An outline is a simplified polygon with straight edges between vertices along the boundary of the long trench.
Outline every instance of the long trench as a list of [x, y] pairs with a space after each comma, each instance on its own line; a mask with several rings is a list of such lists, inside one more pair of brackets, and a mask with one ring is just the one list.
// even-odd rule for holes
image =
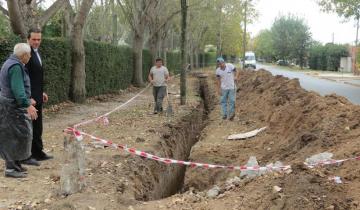
[[[168, 124], [167, 127], [166, 132], [162, 134], [162, 139], [155, 147], [155, 151], [159, 151], [157, 155], [174, 159], [187, 161], [192, 148], [198, 140], [202, 131], [205, 127], [208, 121], [208, 113], [214, 108], [214, 97], [209, 90], [207, 75], [199, 74], [196, 88], [201, 99], [201, 100], [197, 107], [191, 109], [188, 114], [184, 116], [174, 124]], [[135, 194], [135, 198], [138, 200], [155, 200], [164, 198], [172, 195], [178, 192], [182, 189], [186, 170], [186, 166], [176, 165], [166, 165], [150, 160], [137, 160], [132, 168], [133, 172], [133, 179]]]

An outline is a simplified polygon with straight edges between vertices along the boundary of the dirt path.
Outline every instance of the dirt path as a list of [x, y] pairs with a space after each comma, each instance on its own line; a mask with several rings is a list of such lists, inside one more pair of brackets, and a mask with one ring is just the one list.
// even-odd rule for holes
[[[71, 196], [65, 199], [58, 196], [60, 174], [63, 161], [63, 135], [62, 130], [67, 127], [88, 119], [91, 119], [107, 112], [118, 106], [131, 98], [140, 91], [133, 88], [124, 92], [119, 95], [107, 95], [98, 97], [91, 99], [84, 105], [78, 105], [69, 103], [50, 109], [56, 109], [57, 112], [47, 111], [44, 117], [44, 135], [43, 135], [46, 152], [54, 155], [54, 160], [42, 162], [41, 167], [28, 167], [29, 171], [28, 179], [11, 179], [0, 176], [0, 209], [22, 209], [45, 208], [50, 205], [50, 209], [62, 209], [68, 206], [75, 209], [81, 208], [85, 209], [89, 206], [96, 206], [99, 204], [101, 208], [105, 206], [111, 206], [99, 200], [101, 198], [114, 203], [113, 208], [118, 205], [116, 192], [121, 189], [123, 184], [127, 185], [129, 181], [123, 173], [128, 173], [128, 168], [123, 170], [121, 161], [129, 161], [123, 157], [129, 157], [129, 155], [111, 148], [97, 149], [88, 140], [86, 145], [88, 180], [87, 179], [88, 186], [85, 194], [89, 195], [86, 202], [77, 206], [77, 202], [82, 203], [84, 198], [84, 194]], [[150, 147], [160, 138], [159, 130], [164, 123], [168, 123], [173, 121], [182, 114], [177, 101], [178, 85], [178, 79], [174, 79], [169, 88], [172, 94], [171, 99], [175, 116], [170, 118], [165, 116], [165, 114], [157, 115], [152, 115], [153, 105], [152, 88], [150, 88], [129, 104], [118, 111], [109, 116], [110, 126], [105, 126], [97, 123], [83, 127], [83, 130], [92, 134], [113, 140], [118, 143], [136, 147], [145, 150]], [[190, 93], [188, 106], [191, 106], [193, 96]], [[1, 162], [0, 169], [0, 173], [3, 173], [3, 162]], [[168, 107], [166, 101], [164, 101], [164, 108]], [[122, 178], [124, 183], [121, 182]]]
[[[115, 96], [105, 96], [104, 99], [107, 102], [102, 102], [92, 99], [83, 105], [67, 104], [61, 108], [61, 110], [57, 112], [47, 111], [44, 117], [44, 136], [43, 136], [46, 152], [53, 154], [55, 158], [54, 160], [43, 162], [40, 167], [28, 167], [29, 171], [28, 179], [11, 179], [0, 176], [0, 208], [14, 207], [19, 208], [25, 204], [36, 207], [37, 203], [49, 202], [56, 192], [55, 192], [58, 187], [58, 179], [62, 164], [63, 135], [62, 130], [68, 126], [80, 122], [81, 120], [93, 118], [98, 114], [104, 113], [119, 105], [134, 95], [135, 91], [134, 90]], [[150, 101], [150, 90], [148, 90], [145, 95], [142, 95], [131, 104], [132, 106], [144, 103], [144, 101]], [[3, 163], [1, 163], [1, 173], [3, 173]]]

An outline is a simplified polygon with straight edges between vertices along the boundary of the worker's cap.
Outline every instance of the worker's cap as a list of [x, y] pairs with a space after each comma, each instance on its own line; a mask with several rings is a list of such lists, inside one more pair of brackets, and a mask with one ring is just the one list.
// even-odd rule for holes
[[223, 58], [222, 57], [218, 57], [217, 60], [218, 63], [224, 63], [225, 62]]

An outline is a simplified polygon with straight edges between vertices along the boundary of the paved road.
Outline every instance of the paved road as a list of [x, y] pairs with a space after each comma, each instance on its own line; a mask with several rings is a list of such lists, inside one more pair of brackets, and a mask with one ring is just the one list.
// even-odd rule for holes
[[360, 87], [358, 87], [333, 81], [331, 81], [310, 76], [300, 72], [289, 71], [280, 67], [280, 68], [276, 66], [262, 65], [257, 64], [257, 68], [264, 68], [270, 72], [274, 75], [282, 75], [289, 78], [299, 78], [300, 84], [304, 89], [314, 91], [322, 95], [328, 95], [334, 93], [346, 97], [350, 101], [355, 104], [360, 105]]

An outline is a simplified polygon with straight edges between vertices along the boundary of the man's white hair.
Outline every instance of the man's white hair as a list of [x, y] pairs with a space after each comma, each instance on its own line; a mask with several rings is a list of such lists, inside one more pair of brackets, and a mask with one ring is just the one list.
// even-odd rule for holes
[[14, 51], [13, 53], [18, 57], [20, 57], [27, 53], [31, 53], [31, 49], [29, 44], [25, 43], [19, 43], [14, 46]]

